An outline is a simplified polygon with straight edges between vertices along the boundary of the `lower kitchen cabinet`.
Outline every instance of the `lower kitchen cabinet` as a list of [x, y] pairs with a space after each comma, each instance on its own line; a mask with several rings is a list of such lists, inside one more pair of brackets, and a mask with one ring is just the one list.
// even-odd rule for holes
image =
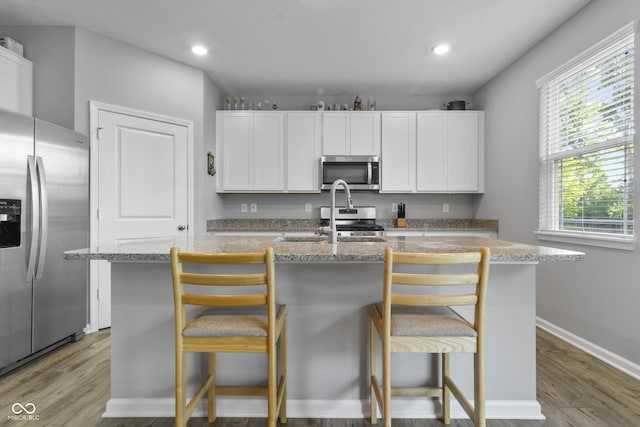
[[413, 230], [409, 229], [403, 230], [394, 229], [394, 230], [385, 230], [385, 236], [392, 237], [424, 237], [447, 236], [459, 236], [480, 237], [493, 239], [497, 239], [498, 235], [497, 231], [481, 230], [464, 230], [458, 229], [449, 231], [443, 230], [432, 231], [428, 230]]

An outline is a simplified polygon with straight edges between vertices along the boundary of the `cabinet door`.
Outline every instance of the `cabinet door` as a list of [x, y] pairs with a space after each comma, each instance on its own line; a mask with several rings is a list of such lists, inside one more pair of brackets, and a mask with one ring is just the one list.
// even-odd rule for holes
[[350, 114], [350, 155], [379, 155], [380, 151], [380, 113], [354, 112]]
[[0, 109], [5, 109], [29, 116], [33, 116], [33, 64], [26, 59], [4, 47], [0, 47]]
[[350, 155], [350, 112], [327, 112], [323, 114], [323, 147], [322, 151], [323, 155]]
[[481, 147], [480, 140], [480, 112], [452, 112], [448, 115], [447, 128], [447, 163], [448, 169], [447, 173], [448, 191], [455, 192], [474, 192], [481, 191], [480, 184], [480, 164], [481, 158], [480, 151]]
[[222, 185], [224, 191], [248, 191], [252, 189], [252, 174], [251, 167], [253, 136], [253, 114], [248, 112], [221, 113], [222, 121], [221, 131], [222, 153], [223, 158], [222, 167], [223, 181]]
[[255, 112], [253, 119], [252, 173], [252, 178], [253, 190], [258, 191], [284, 191], [284, 174], [285, 170], [284, 159], [284, 136], [285, 128], [284, 123], [285, 113], [277, 112]]
[[322, 113], [306, 112], [295, 113], [288, 113], [287, 118], [287, 190], [291, 192], [320, 192], [319, 177], [319, 161], [321, 149], [322, 121]]
[[381, 159], [381, 192], [414, 192], [416, 184], [416, 161], [415, 157], [416, 147], [416, 113], [382, 113], [381, 122], [381, 144], [382, 148]]
[[416, 156], [417, 166], [416, 185], [417, 191], [423, 192], [440, 191], [446, 191], [447, 189], [447, 113], [440, 112], [417, 113], [417, 131]]

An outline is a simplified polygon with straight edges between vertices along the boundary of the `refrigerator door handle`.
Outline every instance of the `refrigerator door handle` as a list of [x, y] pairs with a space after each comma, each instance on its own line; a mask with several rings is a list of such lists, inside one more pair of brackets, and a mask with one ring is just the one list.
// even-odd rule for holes
[[40, 192], [40, 214], [41, 234], [40, 238], [38, 262], [36, 268], [36, 279], [42, 279], [45, 263], [45, 258], [47, 245], [48, 231], [48, 198], [46, 184], [44, 164], [42, 158], [38, 156], [36, 159], [38, 181]]
[[26, 281], [29, 282], [34, 279], [34, 275], [37, 257], [37, 248], [40, 232], [40, 202], [38, 185], [37, 180], [36, 162], [34, 156], [28, 156], [27, 159], [28, 172], [30, 181], [32, 206], [31, 207], [32, 212], [31, 217], [31, 242], [27, 267]]

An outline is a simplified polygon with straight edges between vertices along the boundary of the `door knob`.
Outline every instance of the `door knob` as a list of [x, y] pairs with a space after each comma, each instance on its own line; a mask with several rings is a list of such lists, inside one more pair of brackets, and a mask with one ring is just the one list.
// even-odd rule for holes
[[184, 231], [186, 228], [186, 226], [184, 225], [178, 225], [177, 229], [180, 231]]

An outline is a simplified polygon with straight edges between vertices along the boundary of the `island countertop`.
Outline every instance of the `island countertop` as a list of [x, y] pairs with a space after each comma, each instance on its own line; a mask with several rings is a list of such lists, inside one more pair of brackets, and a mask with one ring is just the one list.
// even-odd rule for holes
[[227, 236], [205, 235], [192, 237], [173, 237], [133, 240], [112, 245], [80, 249], [65, 252], [64, 259], [75, 259], [106, 260], [112, 262], [169, 262], [169, 248], [175, 245], [186, 251], [209, 253], [254, 252], [261, 251], [270, 246], [274, 248], [276, 263], [325, 263], [348, 262], [377, 263], [383, 261], [385, 247], [389, 246], [396, 251], [419, 252], [452, 252], [473, 251], [485, 246], [491, 249], [491, 263], [534, 263], [550, 261], [582, 261], [585, 253], [560, 249], [471, 236], [386, 236], [377, 242], [340, 242], [334, 246], [326, 241], [313, 238], [290, 241], [281, 237], [267, 236]]

